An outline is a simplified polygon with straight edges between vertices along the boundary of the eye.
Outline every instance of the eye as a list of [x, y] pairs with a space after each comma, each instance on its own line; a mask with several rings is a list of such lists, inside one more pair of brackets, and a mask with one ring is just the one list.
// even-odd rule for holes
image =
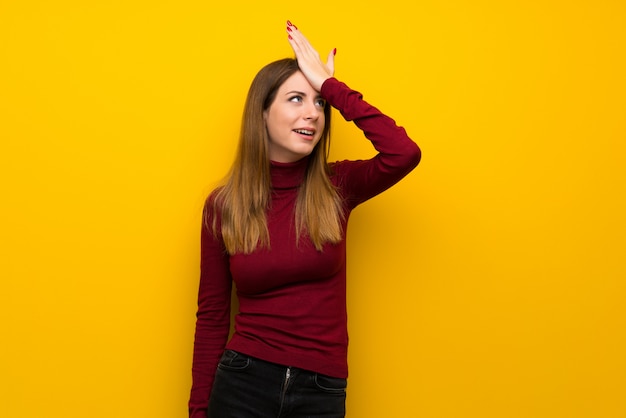
[[291, 96], [293, 97], [289, 98], [289, 101], [294, 102], [302, 102], [303, 98], [301, 96], [297, 95], [295, 96]]
[[325, 108], [326, 106], [326, 101], [323, 99], [320, 98], [316, 100], [316, 105], [322, 108]]

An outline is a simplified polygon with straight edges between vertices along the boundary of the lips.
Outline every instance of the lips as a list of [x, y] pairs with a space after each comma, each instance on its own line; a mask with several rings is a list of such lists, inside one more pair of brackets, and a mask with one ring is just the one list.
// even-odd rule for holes
[[293, 131], [300, 134], [313, 137], [312, 136], [315, 134], [315, 130], [309, 129], [294, 129]]
[[299, 135], [298, 136], [306, 141], [312, 141], [314, 140], [316, 131], [313, 129], [307, 129], [301, 128], [303, 129], [295, 129], [292, 131]]

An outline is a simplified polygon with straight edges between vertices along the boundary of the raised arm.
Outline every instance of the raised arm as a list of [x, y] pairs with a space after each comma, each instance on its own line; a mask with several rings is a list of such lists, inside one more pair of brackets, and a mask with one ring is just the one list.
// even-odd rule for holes
[[333, 77], [334, 71], [336, 50], [330, 51], [326, 65], [322, 62], [318, 53], [303, 34], [292, 24], [288, 21], [287, 28], [289, 42], [296, 56], [300, 69], [313, 87], [319, 91], [329, 104], [338, 110], [347, 121], [353, 121], [364, 133], [379, 153], [370, 160], [344, 161], [335, 165], [336, 176], [335, 181], [346, 197], [349, 206], [353, 207], [387, 189], [407, 175], [421, 160], [421, 151], [415, 142], [411, 140], [404, 129], [396, 124], [394, 120], [381, 112], [375, 107], [364, 101], [361, 93], [353, 90]]

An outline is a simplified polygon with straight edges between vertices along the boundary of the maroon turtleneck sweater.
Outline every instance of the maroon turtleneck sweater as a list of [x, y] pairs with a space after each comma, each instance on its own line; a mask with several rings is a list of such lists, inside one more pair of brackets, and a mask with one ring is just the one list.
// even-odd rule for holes
[[[332, 77], [323, 84], [320, 94], [349, 121], [353, 121], [373, 144], [378, 154], [370, 160], [343, 161], [332, 164], [332, 183], [337, 187], [345, 203], [344, 240], [337, 244], [324, 246], [323, 251], [317, 251], [310, 241], [302, 240], [297, 246], [294, 223], [294, 207], [298, 191], [308, 164], [307, 157], [295, 163], [271, 163], [272, 201], [267, 215], [271, 249], [257, 249], [251, 254], [227, 255], [221, 237], [215, 237], [204, 225], [201, 235], [201, 270], [192, 372], [193, 382], [189, 407], [191, 417], [205, 417], [217, 363], [225, 348], [282, 365], [296, 367], [335, 377], [346, 378], [347, 374], [346, 253], [345, 235], [349, 214], [357, 205], [389, 188], [412, 170], [420, 160], [420, 149], [394, 121], [363, 100], [362, 95]], [[235, 318], [235, 332], [229, 342], [231, 288], [233, 280], [236, 284], [239, 310]]]

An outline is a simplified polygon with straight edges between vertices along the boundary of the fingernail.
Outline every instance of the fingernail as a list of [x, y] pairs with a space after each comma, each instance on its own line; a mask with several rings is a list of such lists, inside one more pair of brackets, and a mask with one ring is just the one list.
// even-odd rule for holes
[[292, 30], [288, 25], [287, 30], [290, 32], [292, 32]]
[[291, 22], [288, 20], [287, 23], [288, 26], [293, 26]]
[[288, 34], [288, 39], [291, 40], [293, 39], [290, 34], [289, 36]]
[[337, 50], [338, 49], [334, 48], [333, 53], [333, 55], [336, 55]]
[[291, 25], [296, 29], [298, 29], [296, 25]]

